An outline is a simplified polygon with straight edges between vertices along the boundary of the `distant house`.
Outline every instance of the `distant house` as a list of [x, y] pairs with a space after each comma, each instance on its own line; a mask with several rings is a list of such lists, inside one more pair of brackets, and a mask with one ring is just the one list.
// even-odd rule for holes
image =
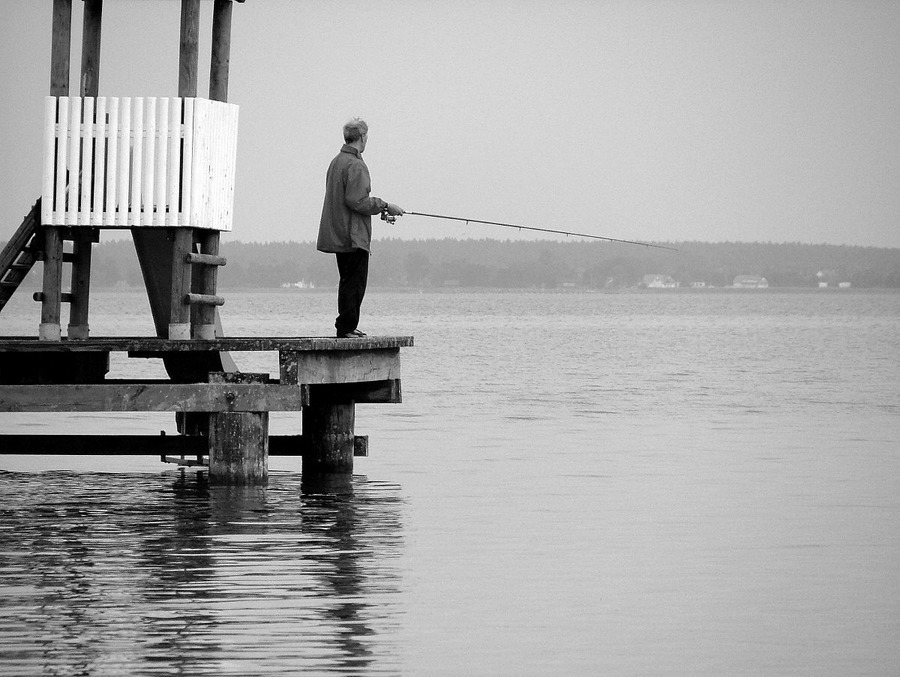
[[649, 274], [643, 276], [641, 286], [648, 288], [675, 288], [679, 286], [677, 281], [669, 275], [659, 274]]
[[752, 289], [767, 288], [769, 285], [767, 279], [761, 276], [747, 275], [739, 275], [734, 278], [732, 286], [736, 288], [754, 288]]

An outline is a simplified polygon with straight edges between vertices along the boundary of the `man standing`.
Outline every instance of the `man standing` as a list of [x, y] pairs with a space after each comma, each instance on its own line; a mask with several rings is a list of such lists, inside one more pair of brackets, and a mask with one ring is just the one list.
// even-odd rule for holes
[[367, 141], [368, 126], [363, 120], [356, 118], [343, 125], [344, 144], [339, 154], [332, 160], [326, 175], [326, 189], [316, 249], [328, 253], [335, 253], [340, 277], [338, 296], [338, 315], [335, 322], [337, 338], [357, 338], [366, 335], [358, 329], [360, 310], [366, 289], [371, 238], [371, 216], [384, 212], [391, 216], [399, 216], [405, 213], [402, 209], [379, 198], [370, 196], [371, 186], [369, 171], [362, 157]]

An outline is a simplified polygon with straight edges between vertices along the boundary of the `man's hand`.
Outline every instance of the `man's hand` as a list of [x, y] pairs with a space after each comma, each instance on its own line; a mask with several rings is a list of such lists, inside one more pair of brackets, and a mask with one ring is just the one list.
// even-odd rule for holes
[[387, 203], [386, 210], [389, 216], [400, 216], [405, 213], [403, 209], [396, 205], [391, 203]]

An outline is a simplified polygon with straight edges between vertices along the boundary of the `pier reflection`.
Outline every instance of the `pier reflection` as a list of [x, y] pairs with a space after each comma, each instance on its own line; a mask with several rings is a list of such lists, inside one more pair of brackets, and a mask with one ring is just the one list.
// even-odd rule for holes
[[3, 511], [4, 548], [0, 558], [0, 593], [5, 612], [0, 628], [0, 675], [48, 673], [74, 669], [90, 675], [99, 669], [144, 674], [270, 674], [303, 671], [396, 672], [398, 649], [393, 640], [399, 624], [399, 561], [403, 548], [403, 502], [398, 486], [355, 477], [345, 490], [334, 494], [300, 482], [297, 475], [272, 476], [268, 488], [209, 487], [201, 476], [189, 474], [173, 483], [172, 477], [60, 474], [53, 477], [54, 489], [41, 493], [48, 476], [0, 474], [9, 507]]

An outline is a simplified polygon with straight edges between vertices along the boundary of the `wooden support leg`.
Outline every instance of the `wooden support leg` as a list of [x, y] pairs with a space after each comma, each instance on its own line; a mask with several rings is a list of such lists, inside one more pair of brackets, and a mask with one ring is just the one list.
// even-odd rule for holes
[[94, 232], [84, 230], [75, 235], [73, 254], [71, 284], [71, 291], [72, 297], [70, 309], [70, 322], [68, 326], [67, 333], [69, 339], [87, 339], [89, 335], [89, 326], [88, 319], [92, 245], [95, 236]]
[[347, 404], [325, 404], [305, 406], [302, 411], [302, 420], [303, 436], [306, 443], [302, 463], [302, 476], [321, 474], [340, 474], [351, 475], [353, 470], [354, 446], [355, 403]]
[[257, 485], [266, 483], [268, 470], [268, 412], [220, 412], [210, 414], [208, 445], [210, 469], [210, 483], [221, 485]]
[[63, 252], [63, 243], [60, 230], [54, 227], [46, 227], [44, 231], [43, 288], [41, 297], [42, 307], [39, 335], [40, 340], [61, 341], [60, 317], [61, 313], [61, 295]]
[[190, 339], [190, 306], [186, 304], [185, 299], [191, 288], [191, 266], [187, 261], [188, 254], [190, 254], [193, 242], [193, 234], [191, 228], [175, 228], [172, 252], [172, 268], [170, 301], [171, 305], [168, 333], [168, 339]]
[[[216, 305], [200, 304], [192, 309], [191, 321], [193, 326], [193, 338], [207, 340], [216, 339]], [[197, 270], [193, 278], [192, 289], [195, 293], [208, 296], [216, 296], [218, 265], [201, 265]], [[220, 233], [216, 231], [200, 231], [199, 240], [200, 253], [207, 255], [217, 256], [219, 252]]]

